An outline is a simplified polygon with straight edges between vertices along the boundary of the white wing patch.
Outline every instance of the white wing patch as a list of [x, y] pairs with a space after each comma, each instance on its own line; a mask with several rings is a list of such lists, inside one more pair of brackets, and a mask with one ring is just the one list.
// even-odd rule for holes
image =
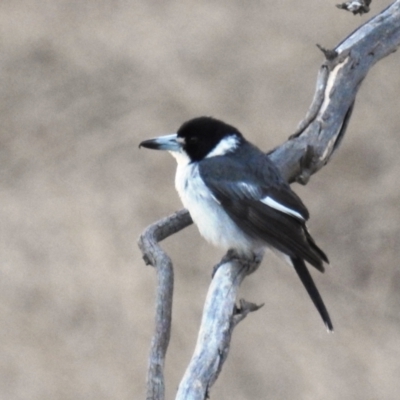
[[301, 214], [296, 211], [289, 208], [276, 201], [272, 198], [268, 196], [260, 200], [262, 202], [270, 207], [282, 212], [293, 216], [302, 220], [306, 220], [305, 219]]
[[244, 182], [237, 182], [237, 185], [242, 191], [246, 196], [246, 197], [250, 196], [252, 198], [257, 199], [259, 198], [261, 194], [260, 189], [258, 186]]
[[233, 151], [237, 148], [239, 144], [239, 139], [235, 136], [233, 134], [222, 139], [217, 145], [206, 157], [207, 158], [218, 156], [222, 156], [228, 153]]

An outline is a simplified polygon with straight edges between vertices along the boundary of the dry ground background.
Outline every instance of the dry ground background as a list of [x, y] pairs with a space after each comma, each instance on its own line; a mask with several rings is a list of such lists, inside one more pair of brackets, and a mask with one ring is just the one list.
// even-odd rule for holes
[[[337, 1], [153, 1], [149, 0], [45, 1], [0, 1], [0, 164], [0, 398], [11, 400], [144, 399], [146, 363], [153, 324], [155, 273], [143, 264], [136, 245], [137, 236], [149, 223], [181, 207], [173, 187], [174, 161], [169, 155], [137, 149], [140, 140], [173, 131], [185, 120], [198, 115], [213, 115], [238, 126], [250, 139], [266, 150], [282, 142], [291, 134], [309, 106], [322, 56], [314, 44], [332, 47], [370, 16], [354, 17], [333, 7]], [[211, 394], [213, 399], [399, 399], [400, 387], [400, 259], [399, 54], [394, 54], [376, 65], [362, 86], [347, 136], [333, 161], [305, 187], [295, 186], [312, 213], [310, 229], [330, 258], [332, 267], [323, 276], [313, 272], [333, 319], [336, 332], [329, 336], [294, 273], [274, 258], [266, 259], [259, 271], [243, 284], [243, 298], [266, 305], [236, 328], [229, 360]], [[172, 398], [193, 349], [205, 295], [210, 281], [211, 267], [223, 255], [202, 241], [193, 226], [164, 243], [175, 261], [176, 273], [173, 334], [167, 362], [167, 394]], [[388, 2], [373, 2], [372, 14], [383, 8]]]

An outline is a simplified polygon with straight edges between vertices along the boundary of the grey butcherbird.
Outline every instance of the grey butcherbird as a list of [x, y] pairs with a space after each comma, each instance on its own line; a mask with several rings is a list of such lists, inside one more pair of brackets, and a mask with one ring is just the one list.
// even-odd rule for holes
[[233, 249], [239, 254], [251, 255], [268, 247], [277, 250], [294, 268], [320, 314], [329, 331], [333, 331], [332, 323], [322, 299], [305, 264], [306, 261], [320, 271], [324, 271], [323, 262], [328, 263], [327, 255], [318, 247], [306, 228], [306, 222], [309, 217], [308, 211], [300, 199], [281, 176], [277, 168], [267, 155], [245, 139], [238, 129], [219, 120], [209, 117], [200, 117], [185, 122], [176, 133], [144, 141], [139, 145], [147, 148], [169, 151], [176, 159], [178, 164], [175, 181], [176, 188], [184, 205], [188, 210], [203, 237], [214, 245], [226, 250]]

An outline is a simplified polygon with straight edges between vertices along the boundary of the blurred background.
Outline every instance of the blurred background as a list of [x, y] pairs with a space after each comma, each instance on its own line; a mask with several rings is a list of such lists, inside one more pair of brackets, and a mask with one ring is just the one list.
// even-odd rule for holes
[[[390, 2], [373, 2], [371, 15], [356, 17], [335, 8], [336, 1], [306, 0], [302, 2], [262, 1], [52, 0], [18, 1], [3, 0], [0, 4], [0, 378], [0, 398], [12, 400], [144, 399], [147, 361], [154, 320], [155, 271], [143, 263], [135, 241], [146, 226], [182, 207], [173, 186], [175, 162], [169, 154], [137, 149], [140, 140], [175, 131], [185, 119], [209, 114], [237, 126], [250, 140], [266, 151], [286, 140], [303, 117], [313, 96], [317, 71], [324, 57], [314, 44], [318, 43], [329, 49]], [[332, 261], [324, 275], [311, 271], [333, 319], [335, 333], [329, 335], [294, 272], [274, 257], [265, 258], [262, 267], [243, 283], [242, 297], [265, 306], [242, 322], [235, 331], [229, 358], [210, 396], [215, 399], [398, 399], [400, 391], [400, 250], [399, 55], [394, 54], [377, 64], [362, 85], [347, 135], [334, 159], [304, 187], [293, 185], [311, 211], [310, 231]], [[167, 396], [172, 399], [193, 350], [212, 268], [223, 254], [203, 241], [193, 226], [162, 243], [175, 262], [175, 289], [172, 337], [166, 364]]]

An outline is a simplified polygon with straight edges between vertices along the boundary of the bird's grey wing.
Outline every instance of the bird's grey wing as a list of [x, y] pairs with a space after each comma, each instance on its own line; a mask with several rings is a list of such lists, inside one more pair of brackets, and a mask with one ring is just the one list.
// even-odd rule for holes
[[[302, 258], [321, 271], [324, 270], [323, 261], [327, 261], [325, 254], [318, 248], [305, 227], [305, 217], [303, 208], [294, 208], [295, 201], [289, 186], [279, 191], [274, 183], [259, 180], [252, 171], [245, 171], [233, 161], [225, 162], [222, 166], [216, 158], [206, 163], [201, 163], [199, 170], [206, 185], [211, 191], [213, 195], [224, 208], [227, 213], [238, 226], [251, 237], [260, 239], [288, 256]], [[289, 197], [290, 201], [283, 202]]]

